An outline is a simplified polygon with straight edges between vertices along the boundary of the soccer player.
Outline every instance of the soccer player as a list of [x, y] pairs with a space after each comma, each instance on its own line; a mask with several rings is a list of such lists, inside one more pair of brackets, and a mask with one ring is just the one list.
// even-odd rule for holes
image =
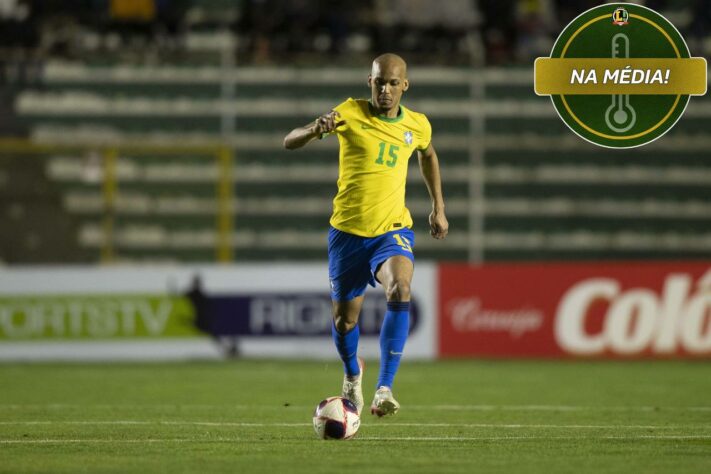
[[375, 286], [377, 281], [384, 287], [387, 300], [387, 309], [380, 333], [380, 371], [370, 413], [380, 416], [397, 413], [399, 406], [392, 393], [393, 380], [399, 366], [409, 328], [410, 286], [413, 274], [415, 242], [410, 212], [405, 206], [405, 189], [409, 158], [416, 150], [420, 166], [432, 203], [432, 211], [429, 217], [430, 234], [436, 239], [446, 238], [448, 227], [442, 194], [438, 158], [431, 141], [431, 126], [425, 115], [410, 110], [400, 104], [403, 93], [409, 89], [406, 61], [394, 54], [383, 54], [375, 59], [367, 82], [371, 90], [371, 99], [349, 99], [311, 123], [293, 130], [283, 139], [286, 149], [298, 149], [315, 140], [336, 134], [340, 144], [338, 190], [334, 200], [328, 239], [329, 271], [334, 319], [332, 334], [338, 352], [344, 364], [343, 396], [353, 402], [360, 413], [364, 404], [361, 384], [364, 363], [357, 356], [359, 334], [358, 319], [367, 285]]

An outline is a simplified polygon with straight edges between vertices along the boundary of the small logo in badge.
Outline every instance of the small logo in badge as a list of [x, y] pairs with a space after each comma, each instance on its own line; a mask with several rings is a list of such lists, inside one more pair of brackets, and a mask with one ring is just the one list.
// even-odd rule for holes
[[628, 12], [623, 8], [617, 8], [613, 13], [612, 17], [614, 25], [623, 26], [628, 24], [628, 20], [629, 16]]
[[404, 140], [407, 145], [411, 145], [413, 141], [413, 135], [412, 131], [408, 131], [404, 132]]

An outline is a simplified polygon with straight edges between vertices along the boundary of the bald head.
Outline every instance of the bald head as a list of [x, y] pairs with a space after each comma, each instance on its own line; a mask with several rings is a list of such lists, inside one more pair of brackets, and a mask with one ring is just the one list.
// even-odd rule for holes
[[375, 75], [376, 67], [378, 70], [387, 69], [397, 69], [402, 72], [403, 79], [407, 77], [407, 65], [403, 58], [398, 55], [391, 53], [385, 53], [375, 58], [372, 65], [372, 74]]
[[368, 84], [371, 88], [371, 101], [378, 113], [392, 118], [398, 116], [400, 100], [404, 91], [408, 90], [409, 84], [407, 77], [407, 67], [406, 63], [400, 56], [390, 53], [386, 53], [375, 58], [372, 65], [371, 73], [368, 77]]

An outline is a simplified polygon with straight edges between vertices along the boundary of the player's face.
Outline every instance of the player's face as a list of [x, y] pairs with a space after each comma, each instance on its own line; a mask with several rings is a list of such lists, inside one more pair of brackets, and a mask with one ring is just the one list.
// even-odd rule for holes
[[409, 86], [408, 81], [405, 76], [405, 70], [400, 64], [384, 64], [374, 63], [371, 75], [368, 78], [368, 83], [371, 88], [371, 99], [374, 106], [382, 113], [386, 113], [392, 110], [397, 110], [403, 93]]

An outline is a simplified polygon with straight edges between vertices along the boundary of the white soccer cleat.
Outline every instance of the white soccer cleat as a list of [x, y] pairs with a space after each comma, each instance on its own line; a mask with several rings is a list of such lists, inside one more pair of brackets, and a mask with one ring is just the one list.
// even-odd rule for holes
[[391, 389], [388, 387], [382, 386], [377, 389], [371, 407], [371, 414], [377, 415], [379, 417], [386, 415], [394, 415], [400, 409], [400, 405], [394, 398]]
[[342, 391], [342, 397], [347, 399], [353, 403], [356, 406], [359, 416], [364, 405], [364, 401], [362, 391], [362, 379], [365, 365], [363, 360], [359, 357], [358, 362], [360, 369], [360, 374], [354, 379], [349, 379], [348, 376], [344, 376]]

